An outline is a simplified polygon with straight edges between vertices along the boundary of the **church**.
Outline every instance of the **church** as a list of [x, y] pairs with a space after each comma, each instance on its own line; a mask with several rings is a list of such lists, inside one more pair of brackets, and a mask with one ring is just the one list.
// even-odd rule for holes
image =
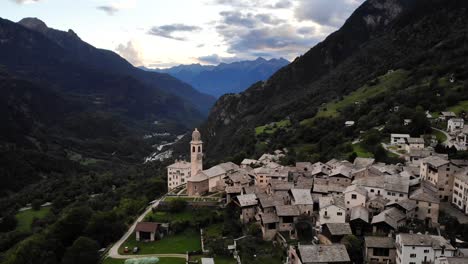
[[183, 185], [186, 185], [188, 196], [200, 196], [210, 192], [210, 193], [224, 190], [224, 182], [223, 178], [230, 172], [239, 169], [239, 166], [231, 162], [223, 163], [217, 165], [206, 170], [203, 170], [203, 143], [201, 139], [201, 134], [196, 127], [192, 134], [192, 139], [190, 143], [190, 148], [191, 158], [190, 162], [177, 160], [172, 164], [167, 167], [168, 187], [168, 191]]

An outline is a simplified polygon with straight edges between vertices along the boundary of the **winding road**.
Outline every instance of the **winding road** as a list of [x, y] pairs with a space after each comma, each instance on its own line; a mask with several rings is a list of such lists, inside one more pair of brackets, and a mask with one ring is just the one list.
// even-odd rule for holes
[[133, 233], [137, 223], [143, 221], [145, 216], [154, 208], [158, 207], [159, 203], [166, 197], [164, 196], [159, 199], [153, 204], [147, 207], [145, 211], [141, 214], [129, 228], [127, 232], [123, 235], [121, 239], [114, 244], [110, 249], [108, 253], [108, 257], [116, 259], [127, 259], [134, 258], [153, 257], [157, 257], [178, 258], [186, 258], [186, 254], [152, 254], [138, 255], [134, 254], [130, 255], [123, 255], [119, 254], [118, 250], [122, 245]]

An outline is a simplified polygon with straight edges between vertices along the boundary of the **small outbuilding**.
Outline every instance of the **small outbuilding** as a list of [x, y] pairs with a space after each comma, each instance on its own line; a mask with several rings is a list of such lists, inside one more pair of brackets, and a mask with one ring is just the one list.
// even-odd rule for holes
[[138, 222], [135, 228], [136, 238], [137, 241], [154, 241], [161, 238], [160, 233], [160, 225], [159, 223], [151, 222]]

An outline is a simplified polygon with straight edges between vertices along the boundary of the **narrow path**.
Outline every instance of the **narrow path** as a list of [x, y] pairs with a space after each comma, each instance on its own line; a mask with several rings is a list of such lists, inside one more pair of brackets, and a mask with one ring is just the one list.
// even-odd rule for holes
[[110, 255], [108, 256], [115, 259], [121, 259], [140, 258], [156, 257], [161, 258], [186, 258], [186, 254], [147, 254], [143, 255], [121, 255], [113, 256], [111, 257]]
[[153, 204], [147, 207], [147, 209], [139, 216], [128, 230], [122, 237], [121, 239], [114, 244], [111, 248], [108, 253], [108, 257], [120, 259], [124, 259], [142, 257], [170, 257], [185, 258], [185, 254], [163, 254], [141, 255], [120, 255], [118, 251], [118, 250], [121, 246], [133, 233], [136, 226], [138, 222], [141, 222], [148, 213], [154, 208], [158, 207], [159, 203], [165, 198], [165, 195], [159, 199]]
[[381, 143], [383, 147], [386, 151], [390, 152], [398, 156], [399, 157], [404, 156], [403, 154], [399, 153], [398, 152], [391, 149], [390, 149], [386, 143]]

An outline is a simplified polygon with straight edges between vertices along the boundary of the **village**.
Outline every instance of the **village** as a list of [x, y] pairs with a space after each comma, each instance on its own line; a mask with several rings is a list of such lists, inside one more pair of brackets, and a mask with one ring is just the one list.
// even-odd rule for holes
[[[190, 161], [178, 160], [167, 168], [168, 195], [151, 206], [152, 216], [139, 219], [130, 235], [137, 243], [120, 243], [120, 256], [139, 254], [137, 245], [151, 244], [155, 251], [145, 251], [146, 256], [166, 256], [158, 253], [158, 243], [164, 244], [164, 236], [170, 234], [174, 226], [164, 222], [165, 218], [157, 217], [160, 207], [169, 206], [170, 201], [184, 200], [194, 212], [185, 212], [187, 217], [195, 219], [201, 216], [196, 213], [201, 209], [207, 215], [221, 208], [235, 208], [239, 222], [245, 227], [257, 226], [261, 239], [277, 245], [275, 249], [284, 253], [280, 263], [296, 264], [315, 263], [372, 263], [395, 263], [399, 264], [428, 263], [444, 264], [459, 263], [468, 263], [468, 243], [459, 239], [452, 241], [443, 235], [448, 227], [440, 224], [439, 219], [447, 213], [462, 223], [468, 223], [468, 160], [450, 160], [447, 154], [439, 154], [422, 138], [413, 138], [406, 134], [391, 134], [390, 142], [384, 146], [406, 160], [405, 164], [385, 164], [376, 162], [373, 158], [358, 157], [352, 162], [334, 159], [324, 163], [296, 162], [295, 166], [282, 166], [279, 161], [286, 155], [287, 150], [278, 150], [270, 154], [264, 154], [258, 159], [244, 159], [239, 165], [231, 162], [222, 163], [207, 169], [203, 168], [203, 143], [201, 133], [195, 128], [190, 145]], [[225, 249], [231, 257], [219, 258], [203, 246], [209, 236], [201, 229], [200, 252], [190, 254], [191, 247], [172, 253], [180, 254], [189, 263], [242, 263], [235, 239]], [[439, 129], [447, 137], [443, 143], [458, 150], [467, 150], [466, 136], [468, 132], [463, 119], [450, 112], [442, 112], [438, 118], [444, 120], [447, 125], [446, 130]], [[350, 237], [362, 242], [359, 252], [350, 252]], [[212, 227], [208, 224], [204, 231], [209, 234]]]

